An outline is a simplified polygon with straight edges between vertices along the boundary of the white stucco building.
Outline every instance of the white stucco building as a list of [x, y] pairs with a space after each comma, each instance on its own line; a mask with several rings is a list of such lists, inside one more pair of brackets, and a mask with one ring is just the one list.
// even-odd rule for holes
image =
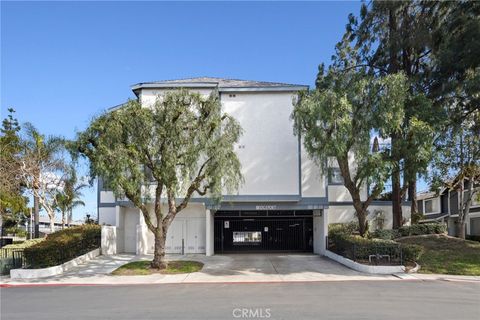
[[[140, 83], [131, 88], [143, 105], [152, 104], [158, 95], [170, 90], [185, 88], [207, 95], [214, 89], [219, 90], [223, 111], [237, 118], [244, 131], [236, 148], [242, 167], [245, 183], [236, 194], [225, 194], [220, 207], [211, 207], [205, 198], [195, 197], [186, 209], [179, 213], [169, 229], [166, 248], [168, 253], [205, 253], [209, 255], [216, 253], [246, 251], [308, 251], [322, 254], [325, 250], [328, 223], [347, 222], [355, 219], [351, 198], [335, 173], [327, 178], [307, 155], [299, 138], [293, 134], [293, 125], [290, 117], [293, 110], [293, 101], [298, 91], [309, 88], [303, 85], [210, 78], [195, 78], [180, 80]], [[99, 178], [98, 209], [99, 223], [103, 225], [102, 248], [105, 254], [124, 252], [141, 254], [153, 252], [153, 234], [148, 231], [141, 213], [124, 199], [116, 199], [112, 192], [104, 189]], [[374, 201], [371, 206], [369, 218], [376, 221], [370, 225], [381, 224], [385, 228], [392, 228], [391, 202], [385, 201]], [[403, 206], [404, 216], [409, 219], [409, 206]]]

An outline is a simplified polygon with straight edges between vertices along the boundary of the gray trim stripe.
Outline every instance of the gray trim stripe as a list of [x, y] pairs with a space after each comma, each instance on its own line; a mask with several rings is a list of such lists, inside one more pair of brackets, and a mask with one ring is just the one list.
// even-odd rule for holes
[[301, 195], [226, 195], [222, 197], [222, 202], [297, 202], [301, 200]]
[[217, 88], [219, 92], [249, 92], [253, 91], [266, 92], [295, 92], [299, 91], [308, 90], [309, 86], [305, 85], [305, 86], [300, 85], [296, 86], [286, 86], [264, 87], [218, 87], [218, 83], [174, 83], [156, 84], [146, 83], [144, 84], [138, 84], [131, 86], [131, 90], [135, 92], [142, 89], [171, 89], [184, 88], [188, 89], [203, 88]]
[[[387, 201], [375, 200], [371, 202], [370, 205], [385, 206], [391, 206], [392, 204], [392, 202], [391, 201]], [[328, 205], [331, 206], [342, 206], [349, 205], [347, 206], [353, 205], [353, 202], [351, 201], [341, 201], [337, 202], [329, 202]], [[403, 206], [407, 205], [411, 205], [411, 201], [405, 201], [401, 203]]]
[[[105, 208], [114, 207], [118, 204], [116, 203], [99, 203], [98, 206], [98, 208]], [[120, 204], [120, 202], [117, 203]]]

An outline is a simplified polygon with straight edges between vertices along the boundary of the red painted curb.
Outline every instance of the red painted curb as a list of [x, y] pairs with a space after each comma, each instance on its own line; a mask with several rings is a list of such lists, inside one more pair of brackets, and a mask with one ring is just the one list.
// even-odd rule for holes
[[36, 283], [14, 284], [0, 284], [0, 288], [29, 287], [54, 287], [77, 286], [128, 286], [151, 285], [185, 285], [208, 284], [212, 285], [219, 284], [223, 285], [228, 284], [240, 285], [257, 284], [279, 284], [286, 283], [293, 284], [297, 283], [301, 284], [310, 283], [341, 282], [355, 282], [378, 281], [384, 281], [382, 282], [391, 281], [411, 282], [434, 281], [439, 281], [437, 280], [407, 279], [393, 280], [389, 279], [381, 280], [324, 280], [304, 281], [306, 280], [298, 281], [255, 281], [221, 282], [187, 282], [165, 283], [123, 283], [113, 284], [109, 283], [101, 284], [75, 283]]

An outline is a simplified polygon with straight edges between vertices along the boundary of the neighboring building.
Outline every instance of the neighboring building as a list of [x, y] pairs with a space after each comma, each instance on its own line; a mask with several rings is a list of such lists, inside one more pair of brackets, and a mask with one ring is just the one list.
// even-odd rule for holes
[[[460, 191], [443, 188], [438, 193], [434, 192], [422, 192], [417, 194], [417, 200], [418, 212], [424, 215], [422, 222], [443, 222], [447, 224], [449, 235], [456, 236], [458, 232], [457, 231], [458, 215], [460, 207]], [[466, 235], [475, 235], [480, 236], [480, 202], [474, 198], [471, 205], [469, 215], [466, 221]], [[476, 186], [477, 191], [480, 187], [480, 186]], [[469, 186], [465, 185], [465, 190]], [[466, 181], [465, 183], [467, 184], [470, 182]]]
[[[219, 207], [212, 206], [207, 199], [199, 197], [192, 199], [188, 207], [176, 216], [168, 232], [166, 248], [168, 253], [205, 253], [209, 255], [216, 253], [248, 251], [308, 251], [320, 254], [325, 250], [328, 223], [348, 222], [356, 219], [350, 195], [343, 185], [337, 168], [333, 168], [327, 178], [307, 155], [299, 138], [294, 135], [291, 114], [293, 110], [293, 100], [299, 91], [307, 89], [305, 85], [209, 78], [188, 79], [135, 84], [131, 89], [144, 106], [152, 105], [158, 96], [170, 90], [184, 88], [207, 95], [216, 88], [219, 92], [223, 111], [235, 117], [245, 131], [235, 148], [241, 162], [245, 183], [236, 194], [225, 194]], [[142, 214], [127, 199], [116, 199], [111, 191], [104, 188], [99, 178], [98, 211], [99, 223], [110, 227], [104, 227], [103, 237], [104, 253], [127, 252], [140, 254], [153, 252], [153, 234], [147, 230]], [[370, 207], [369, 218], [375, 220], [371, 225], [387, 228], [392, 226], [391, 201], [374, 201]], [[404, 215], [409, 222], [410, 206], [406, 203], [403, 209]], [[368, 196], [366, 187], [362, 198]]]
[[[51, 233], [50, 228], [50, 220], [48, 216], [39, 215], [39, 231], [42, 233], [47, 234]], [[65, 224], [65, 228], [76, 226], [84, 224], [84, 222], [82, 221], [72, 221], [67, 224]], [[61, 230], [62, 228], [62, 223], [61, 219], [55, 219], [54, 224], [55, 231]]]

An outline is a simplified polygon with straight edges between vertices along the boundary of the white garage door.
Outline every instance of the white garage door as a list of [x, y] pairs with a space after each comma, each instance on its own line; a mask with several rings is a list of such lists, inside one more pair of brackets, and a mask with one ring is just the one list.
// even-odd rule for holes
[[[182, 239], [183, 241], [184, 253], [205, 253], [206, 229], [206, 225], [205, 218], [181, 218], [177, 217], [172, 223], [168, 230], [166, 242], [166, 253], [181, 254], [182, 252]], [[149, 253], [153, 253], [154, 245], [154, 238], [150, 231], [149, 233], [148, 239], [149, 245]]]
[[206, 230], [206, 223], [205, 219], [201, 218], [190, 218], [185, 220], [186, 224], [186, 232], [185, 253], [205, 253], [205, 244], [206, 238], [205, 234]]
[[183, 228], [184, 230], [184, 221], [185, 220], [176, 218], [171, 224], [167, 233], [166, 248], [166, 252], [169, 253], [182, 253], [182, 240], [184, 237]]

